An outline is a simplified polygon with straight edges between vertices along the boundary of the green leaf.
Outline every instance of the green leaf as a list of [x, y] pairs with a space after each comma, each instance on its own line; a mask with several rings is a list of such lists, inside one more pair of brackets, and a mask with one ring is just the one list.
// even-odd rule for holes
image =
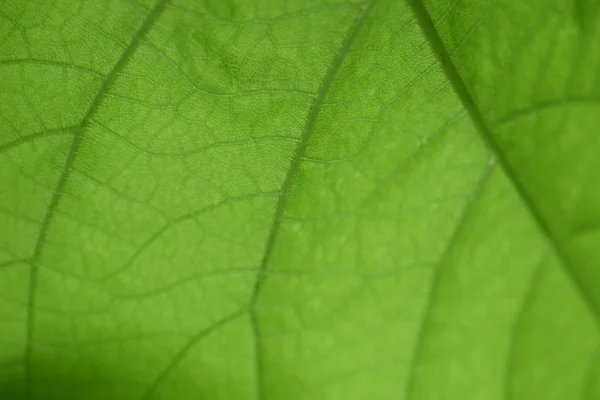
[[282, 399], [519, 400], [600, 399], [600, 112], [600, 4], [594, 0], [357, 0], [1, 0], [0, 19], [0, 398], [14, 399], [156, 400], [161, 399]]

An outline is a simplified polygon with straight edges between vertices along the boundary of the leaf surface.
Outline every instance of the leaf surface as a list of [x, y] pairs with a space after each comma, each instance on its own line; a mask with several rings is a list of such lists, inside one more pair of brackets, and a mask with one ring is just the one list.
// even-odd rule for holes
[[599, 115], [600, 77], [600, 5], [593, 0], [487, 0], [262, 1], [120, 0], [82, 1], [4, 0], [0, 6], [0, 395], [12, 399], [406, 399], [600, 399], [600, 187], [596, 184], [600, 163]]

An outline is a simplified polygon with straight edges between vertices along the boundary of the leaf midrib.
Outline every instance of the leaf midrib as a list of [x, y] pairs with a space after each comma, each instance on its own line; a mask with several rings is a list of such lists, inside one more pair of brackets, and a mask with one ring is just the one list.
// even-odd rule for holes
[[524, 184], [520, 179], [494, 136], [492, 128], [477, 105], [445, 46], [422, 0], [408, 0], [433, 50], [444, 66], [444, 70], [455, 92], [468, 112], [480, 136], [495, 156], [499, 165], [509, 180], [522, 203], [550, 248], [558, 259], [560, 264], [584, 301], [596, 323], [600, 325], [600, 310], [585, 287], [584, 283], [571, 265], [562, 247], [553, 233], [549, 223], [527, 191]]
[[83, 134], [89, 123], [102, 103], [106, 95], [116, 80], [120, 71], [126, 66], [130, 58], [138, 48], [141, 40], [153, 26], [166, 7], [168, 0], [159, 0], [153, 10], [149, 13], [125, 50], [105, 79], [103, 84], [94, 98], [81, 122], [73, 136], [66, 160], [43, 218], [38, 236], [35, 243], [33, 254], [30, 260], [29, 286], [27, 297], [27, 311], [25, 333], [24, 367], [25, 371], [25, 398], [29, 400], [31, 396], [32, 378], [32, 368], [31, 361], [34, 330], [34, 323], [37, 281], [40, 259], [50, 224], [63, 192], [77, 155]]

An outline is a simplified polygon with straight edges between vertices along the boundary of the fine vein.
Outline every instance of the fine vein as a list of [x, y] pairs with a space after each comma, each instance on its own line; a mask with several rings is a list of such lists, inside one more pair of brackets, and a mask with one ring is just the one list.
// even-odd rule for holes
[[158, 389], [170, 374], [180, 363], [191, 350], [201, 341], [209, 335], [241, 316], [245, 314], [246, 310], [242, 309], [231, 314], [215, 322], [207, 327], [202, 329], [192, 336], [150, 384], [141, 398], [141, 400], [148, 400], [152, 398]]
[[575, 286], [582, 297], [591, 313], [595, 318], [597, 324], [600, 324], [600, 310], [591, 297], [590, 293], [585, 289], [585, 285], [582, 279], [570, 265], [562, 247], [553, 233], [548, 222], [531, 197], [495, 138], [492, 128], [477, 106], [467, 86], [450, 56], [429, 14], [421, 0], [409, 0], [422, 28], [438, 58], [442, 61], [446, 75], [452, 84], [454, 89], [470, 116], [481, 137], [495, 155], [499, 165], [505, 173], [519, 197], [551, 249], [559, 260], [567, 275]]
[[281, 194], [278, 198], [271, 227], [267, 241], [263, 258], [261, 262], [249, 304], [251, 327], [255, 340], [255, 350], [257, 385], [257, 399], [263, 398], [262, 363], [260, 347], [260, 333], [255, 306], [265, 278], [265, 272], [269, 263], [280, 228], [287, 201], [292, 185], [314, 129], [322, 105], [333, 83], [338, 72], [350, 50], [353, 43], [367, 20], [368, 15], [374, 4], [374, 0], [363, 6], [361, 11], [348, 33], [341, 47], [322, 82], [318, 95], [316, 96], [303, 131], [302, 137], [296, 148], [295, 153], [282, 187]]
[[38, 132], [24, 137], [20, 137], [9, 142], [4, 144], [0, 145], [0, 154], [1, 154], [25, 144], [28, 143], [34, 142], [39, 139], [48, 137], [65, 135], [67, 134], [71, 134], [79, 130], [79, 126], [72, 126], [68, 127], [52, 130]]
[[404, 399], [409, 399], [413, 397], [413, 393], [417, 370], [416, 365], [423, 351], [425, 333], [431, 322], [432, 310], [436, 302], [437, 290], [440, 284], [444, 271], [444, 266], [468, 222], [475, 204], [478, 199], [484, 191], [489, 180], [496, 165], [496, 161], [493, 157], [485, 168], [474, 188], [470, 197], [460, 214], [454, 228], [442, 254], [436, 264], [432, 281], [429, 290], [422, 317], [419, 324], [416, 338], [416, 342], [413, 348], [409, 366], [409, 373], [406, 386]]
[[166, 6], [167, 0], [160, 0], [154, 9], [150, 12], [130, 43], [106, 78], [87, 111], [81, 123], [74, 134], [67, 156], [65, 164], [57, 183], [44, 216], [34, 248], [30, 266], [29, 286], [27, 300], [26, 337], [24, 356], [26, 399], [30, 398], [32, 374], [31, 368], [32, 346], [32, 341], [34, 334], [34, 313], [36, 306], [36, 294], [39, 265], [42, 251], [53, 215], [57, 207], [73, 166], [81, 141], [83, 133], [105, 97], [117, 78], [118, 74], [125, 66], [138, 47], [141, 40], [151, 28]]

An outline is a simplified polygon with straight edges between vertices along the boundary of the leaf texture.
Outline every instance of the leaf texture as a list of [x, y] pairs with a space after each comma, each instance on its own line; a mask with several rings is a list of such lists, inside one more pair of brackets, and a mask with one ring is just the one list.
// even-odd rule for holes
[[48, 399], [424, 399], [600, 399], [600, 187], [596, 183], [600, 160], [598, 100], [600, 96], [600, 5], [592, 0], [414, 0], [330, 1], [54, 0], [4, 0], [0, 5], [0, 387], [2, 399]]

